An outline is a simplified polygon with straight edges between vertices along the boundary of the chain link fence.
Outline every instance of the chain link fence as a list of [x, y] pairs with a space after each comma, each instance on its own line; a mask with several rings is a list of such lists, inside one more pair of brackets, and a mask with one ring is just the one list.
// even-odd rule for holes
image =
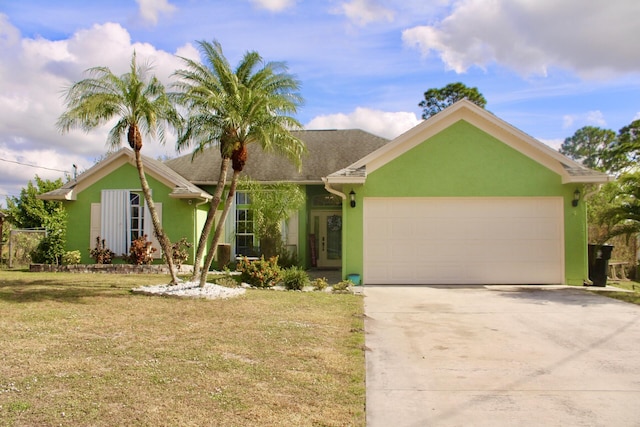
[[14, 229], [9, 232], [9, 239], [7, 247], [8, 253], [8, 268], [21, 268], [28, 267], [31, 262], [31, 254], [33, 250], [35, 250], [40, 242], [47, 234], [46, 229], [42, 228], [35, 228], [33, 229]]

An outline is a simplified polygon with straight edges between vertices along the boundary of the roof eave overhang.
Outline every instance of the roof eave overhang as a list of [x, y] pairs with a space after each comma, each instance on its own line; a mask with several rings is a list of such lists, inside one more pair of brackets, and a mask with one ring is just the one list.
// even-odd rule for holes
[[73, 189], [69, 189], [65, 192], [60, 192], [56, 194], [50, 194], [46, 193], [38, 195], [35, 195], [37, 199], [49, 201], [73, 201], [77, 199], [76, 194]]
[[195, 199], [210, 200], [214, 197], [213, 196], [207, 193], [201, 192], [195, 193], [197, 192], [192, 192], [190, 193], [170, 193], [169, 196], [174, 199]]
[[348, 177], [350, 176], [329, 176], [325, 179], [331, 184], [345, 184], [360, 185], [365, 184], [366, 180], [366, 176]]
[[614, 178], [608, 175], [598, 176], [576, 176], [562, 175], [562, 184], [570, 184], [574, 183], [583, 184], [603, 184], [614, 180]]

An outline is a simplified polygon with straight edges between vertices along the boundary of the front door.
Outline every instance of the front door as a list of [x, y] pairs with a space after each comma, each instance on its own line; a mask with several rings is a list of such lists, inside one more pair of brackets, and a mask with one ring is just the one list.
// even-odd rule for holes
[[342, 252], [342, 215], [341, 211], [317, 211], [312, 214], [312, 232], [316, 237], [315, 242], [317, 257], [317, 266], [320, 268], [337, 268], [341, 266]]

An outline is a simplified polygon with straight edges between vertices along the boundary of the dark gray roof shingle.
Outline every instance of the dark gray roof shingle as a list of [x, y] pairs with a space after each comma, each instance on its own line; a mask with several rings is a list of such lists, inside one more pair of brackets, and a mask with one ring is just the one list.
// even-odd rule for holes
[[[302, 168], [300, 172], [289, 160], [275, 153], [265, 153], [257, 143], [248, 145], [249, 154], [244, 173], [255, 181], [268, 182], [279, 182], [322, 183], [321, 178], [329, 175], [350, 165], [386, 144], [388, 140], [358, 129], [349, 130], [305, 130], [291, 132], [306, 143], [308, 153], [302, 157]], [[188, 154], [165, 162], [166, 165], [191, 182], [200, 185], [213, 185], [217, 183], [221, 159], [218, 148], [212, 147], [192, 159], [192, 155]]]

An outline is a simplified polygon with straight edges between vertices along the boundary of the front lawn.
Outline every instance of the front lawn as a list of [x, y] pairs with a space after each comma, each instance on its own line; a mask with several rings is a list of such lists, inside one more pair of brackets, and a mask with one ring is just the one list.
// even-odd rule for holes
[[167, 277], [154, 275], [127, 275], [48, 273], [0, 271], [0, 426], [87, 426], [137, 425], [141, 426], [363, 426], [365, 394], [363, 311], [362, 297], [348, 294], [311, 293], [250, 290], [243, 296], [227, 300], [212, 300], [154, 297], [130, 294], [129, 290], [136, 286], [166, 283]]
[[608, 285], [619, 288], [634, 292], [616, 291], [599, 291], [598, 293], [609, 297], [628, 302], [635, 304], [640, 305], [640, 283], [632, 281], [627, 281], [613, 282], [609, 281]]

